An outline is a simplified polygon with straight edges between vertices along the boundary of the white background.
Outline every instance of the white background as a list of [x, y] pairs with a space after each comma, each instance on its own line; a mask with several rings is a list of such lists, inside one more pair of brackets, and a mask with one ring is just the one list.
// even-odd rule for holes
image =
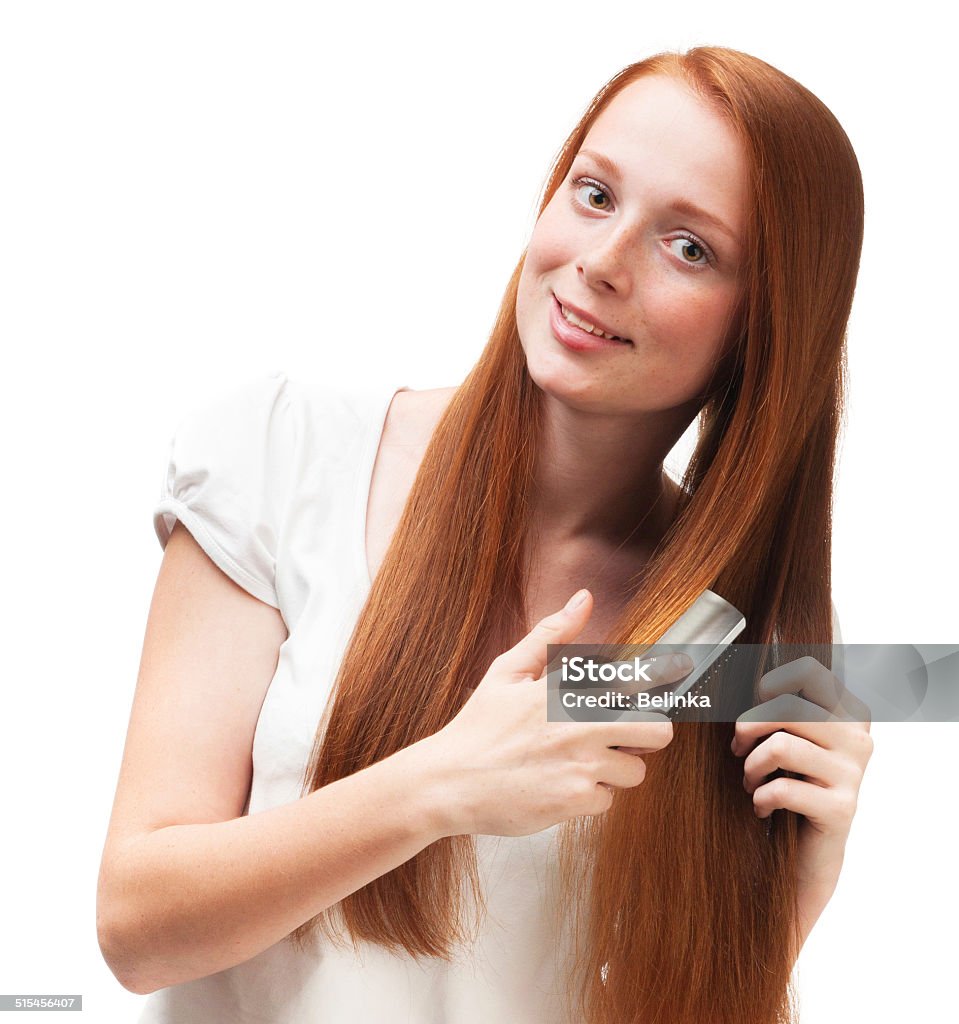
[[[911, 3], [887, 21], [880, 8], [832, 4], [569, 3], [393, 4], [8, 2], [0, 10], [0, 313], [5, 352], [0, 379], [4, 456], [4, 693], [0, 745], [6, 836], [0, 898], [0, 992], [82, 992], [88, 1021], [132, 1021], [143, 999], [120, 988], [98, 954], [94, 916], [95, 882], [133, 693], [145, 620], [161, 553], [149, 519], [177, 417], [212, 392], [277, 368], [308, 379], [355, 377], [425, 388], [459, 383], [484, 345], [506, 283], [525, 243], [550, 160], [592, 95], [620, 67], [659, 50], [712, 42], [752, 52], [804, 82], [842, 121], [860, 157], [867, 195], [867, 235], [850, 337], [851, 403], [842, 459], [834, 538], [834, 593], [846, 642], [957, 642], [955, 506], [956, 262], [953, 40], [928, 3]], [[839, 889], [802, 953], [800, 979], [807, 1023], [943, 1021], [954, 1013], [957, 895], [954, 754], [959, 726], [879, 726]]]

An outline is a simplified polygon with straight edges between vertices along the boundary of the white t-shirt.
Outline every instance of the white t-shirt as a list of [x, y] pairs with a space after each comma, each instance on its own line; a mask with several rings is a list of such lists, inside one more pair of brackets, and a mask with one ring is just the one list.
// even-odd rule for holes
[[[249, 815], [297, 800], [316, 729], [351, 632], [371, 585], [365, 549], [366, 512], [373, 467], [389, 403], [398, 389], [305, 386], [280, 372], [254, 380], [195, 409], [178, 424], [153, 521], [163, 546], [179, 518], [213, 561], [237, 584], [281, 612], [289, 631], [255, 729]], [[358, 955], [339, 949], [319, 934], [314, 950], [298, 954], [286, 938], [242, 964], [206, 977], [148, 995], [139, 1024], [355, 1024], [374, 1020], [383, 1024], [561, 1024], [568, 1019], [562, 1008], [564, 954], [553, 924], [558, 827], [524, 837], [475, 836], [488, 913], [475, 944], [458, 952], [456, 962], [417, 960], [362, 942]]]

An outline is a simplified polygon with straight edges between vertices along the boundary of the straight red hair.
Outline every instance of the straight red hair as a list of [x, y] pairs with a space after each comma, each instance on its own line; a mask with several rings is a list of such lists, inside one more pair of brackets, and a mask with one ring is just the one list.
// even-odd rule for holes
[[[703, 46], [681, 54], [660, 54], [625, 68], [600, 90], [558, 155], [540, 203], [540, 213], [563, 181], [595, 118], [622, 89], [646, 74], [670, 75], [685, 82], [727, 118], [747, 153], [753, 204], [748, 221], [742, 317], [721, 374], [701, 410], [699, 440], [682, 481], [683, 496], [673, 524], [636, 581], [633, 597], [608, 642], [651, 643], [707, 588], [715, 589], [746, 614], [745, 643], [831, 644], [831, 509], [835, 453], [843, 410], [846, 332], [864, 232], [862, 184], [855, 153], [836, 118], [810, 91], [763, 61], [733, 50]], [[779, 811], [768, 835], [741, 783], [741, 764], [731, 755], [732, 724], [677, 724], [671, 744], [648, 758], [644, 784], [619, 791], [607, 814], [566, 821], [560, 829], [559, 882], [575, 945], [574, 967], [564, 971], [574, 1018], [592, 1024], [774, 1023], [796, 1019], [790, 975], [798, 948], [796, 893], [796, 815]], [[306, 770], [303, 795], [375, 763], [442, 728], [455, 716], [489, 667], [488, 652], [505, 650], [524, 634], [527, 510], [540, 434], [541, 393], [528, 374], [514, 316], [522, 258], [510, 280], [490, 339], [434, 431], [394, 536], [351, 637]], [[335, 942], [338, 924], [352, 937], [416, 956], [451, 958], [454, 946], [470, 940], [465, 883], [481, 914], [483, 901], [473, 836], [444, 838], [298, 928], [291, 938], [302, 949], [318, 926]]]

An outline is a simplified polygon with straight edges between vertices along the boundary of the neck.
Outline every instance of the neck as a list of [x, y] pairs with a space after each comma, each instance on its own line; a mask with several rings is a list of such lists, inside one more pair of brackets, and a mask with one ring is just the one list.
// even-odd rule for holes
[[646, 548], [657, 543], [672, 521], [679, 489], [664, 472], [663, 460], [695, 416], [688, 408], [625, 414], [588, 411], [573, 408], [544, 392], [543, 430], [534, 486], [532, 520], [537, 534], [554, 542], [584, 541], [605, 546]]

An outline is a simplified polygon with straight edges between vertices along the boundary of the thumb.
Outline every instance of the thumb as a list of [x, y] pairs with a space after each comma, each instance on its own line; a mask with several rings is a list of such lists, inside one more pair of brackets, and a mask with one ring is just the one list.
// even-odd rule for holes
[[592, 612], [592, 596], [589, 590], [583, 589], [575, 594], [560, 611], [553, 613], [539, 621], [526, 636], [514, 646], [498, 657], [499, 667], [508, 677], [517, 681], [528, 679], [538, 679], [543, 675], [547, 662], [547, 645], [571, 642], [582, 631]]

